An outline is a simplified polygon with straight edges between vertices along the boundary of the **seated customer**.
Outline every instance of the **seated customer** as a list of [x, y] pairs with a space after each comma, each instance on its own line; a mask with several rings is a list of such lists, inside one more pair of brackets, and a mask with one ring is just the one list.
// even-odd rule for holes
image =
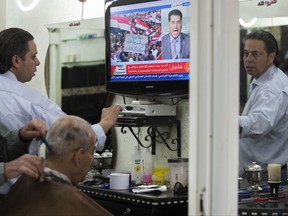
[[44, 169], [45, 176], [44, 181], [40, 182], [28, 176], [24, 175], [13, 185], [1, 204], [0, 209], [1, 214], [7, 216], [11, 215], [15, 216], [52, 215], [62, 215], [60, 216], [71, 215], [83, 216], [92, 215], [111, 215], [110, 213], [86, 195], [73, 186], [84, 180], [87, 173], [93, 160], [93, 154], [95, 149], [95, 145], [96, 136], [89, 123], [79, 117], [73, 116], [65, 116], [57, 119], [52, 125], [47, 134], [47, 141], [50, 143], [52, 151], [47, 151], [46, 158], [46, 166]]
[[38, 137], [41, 135], [46, 135], [47, 131], [46, 125], [40, 120], [33, 120], [18, 130], [12, 131], [8, 130], [1, 122], [0, 125], [0, 186], [7, 181], [5, 180], [17, 177], [25, 173], [25, 174], [38, 179], [38, 178], [42, 179], [44, 174], [43, 170], [43, 166], [39, 157], [27, 154], [28, 150], [28, 146], [33, 138]]

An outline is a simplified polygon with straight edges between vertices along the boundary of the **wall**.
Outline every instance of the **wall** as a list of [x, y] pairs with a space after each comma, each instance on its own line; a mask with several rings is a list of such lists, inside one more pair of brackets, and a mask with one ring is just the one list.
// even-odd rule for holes
[[5, 28], [6, 18], [6, 0], [0, 3], [1, 6], [0, 9], [0, 29], [4, 29]]
[[[133, 150], [134, 150], [134, 146], [137, 146], [137, 141], [132, 136], [129, 130], [126, 129], [127, 133], [122, 135], [120, 127], [116, 127], [117, 138], [118, 144], [117, 155], [117, 159], [118, 163], [115, 168], [120, 171], [130, 170], [131, 166], [131, 162]], [[181, 127], [182, 157], [189, 157], [188, 152], [188, 140], [189, 136], [188, 131], [189, 120], [188, 105], [188, 100], [184, 100], [177, 105], [177, 117], [181, 122]], [[176, 151], [171, 151], [166, 147], [164, 143], [156, 143], [156, 153], [153, 157], [154, 160], [166, 160], [169, 158], [176, 158], [177, 156]], [[170, 139], [167, 140], [167, 144], [174, 150], [176, 146], [172, 144], [172, 139], [176, 137], [176, 127], [172, 127], [170, 131], [168, 127], [161, 127], [158, 129], [162, 132], [171, 132]], [[145, 127], [140, 128], [139, 138], [144, 146], [149, 146], [150, 142], [145, 141], [145, 139], [147, 128]], [[114, 103], [122, 104], [124, 103], [122, 97], [117, 96]], [[126, 103], [130, 103], [134, 98], [126, 98]], [[170, 101], [161, 99], [160, 102], [165, 103], [170, 103]], [[137, 128], [134, 129], [137, 135]], [[156, 139], [160, 140], [159, 137]]]

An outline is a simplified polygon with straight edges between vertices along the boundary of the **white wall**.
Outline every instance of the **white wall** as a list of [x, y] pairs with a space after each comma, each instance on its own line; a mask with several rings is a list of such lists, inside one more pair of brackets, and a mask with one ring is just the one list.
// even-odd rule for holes
[[[122, 171], [130, 171], [131, 167], [131, 163], [133, 151], [135, 146], [137, 145], [137, 141], [132, 136], [128, 128], [126, 128], [127, 133], [122, 135], [121, 131], [121, 127], [117, 127], [116, 129], [118, 145], [117, 152], [117, 162], [115, 169]], [[189, 119], [189, 110], [188, 106], [189, 100], [184, 100], [178, 104], [177, 109], [177, 117], [181, 122], [181, 127], [182, 157], [189, 158], [188, 151], [189, 145], [188, 141], [189, 137], [188, 131]], [[154, 160], [166, 160], [169, 158], [176, 158], [177, 156], [176, 151], [171, 151], [162, 143], [156, 143], [156, 155], [152, 156]], [[144, 140], [147, 133], [147, 127], [140, 128], [141, 132], [139, 138], [143, 144], [143, 145], [147, 146], [151, 143]], [[175, 145], [171, 144], [172, 140], [171, 139], [176, 138], [176, 126], [171, 128], [171, 138], [167, 142], [172, 149], [177, 149]], [[117, 96], [115, 102], [119, 104], [124, 104], [121, 96]], [[169, 127], [159, 127], [160, 132], [169, 131]], [[129, 103], [134, 99], [130, 98], [126, 98], [126, 103]], [[165, 100], [161, 100], [162, 103], [168, 102]], [[137, 128], [134, 128], [137, 135]]]
[[1, 5], [0, 10], [0, 29], [4, 29], [5, 28], [6, 18], [6, 0], [1, 0], [4, 2], [0, 2], [0, 7]]

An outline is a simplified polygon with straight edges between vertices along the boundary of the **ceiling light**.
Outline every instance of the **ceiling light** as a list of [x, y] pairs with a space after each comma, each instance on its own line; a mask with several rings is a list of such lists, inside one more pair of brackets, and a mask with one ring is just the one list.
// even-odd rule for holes
[[38, 4], [39, 0], [33, 0], [31, 4], [27, 6], [23, 6], [22, 2], [20, 1], [22, 0], [17, 0], [17, 4], [18, 6], [21, 10], [26, 12], [31, 10], [32, 9]]
[[247, 28], [252, 26], [256, 23], [257, 19], [255, 16], [254, 18], [252, 18], [249, 22], [245, 22], [242, 18], [239, 18], [239, 22], [241, 26], [242, 24], [242, 26]]

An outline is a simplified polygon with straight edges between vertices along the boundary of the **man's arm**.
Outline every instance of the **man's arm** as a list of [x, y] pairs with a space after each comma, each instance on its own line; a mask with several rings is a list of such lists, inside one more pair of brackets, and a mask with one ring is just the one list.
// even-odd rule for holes
[[0, 161], [2, 161], [7, 162], [15, 159], [24, 154], [28, 152], [28, 147], [32, 139], [41, 135], [45, 136], [47, 132], [47, 128], [43, 121], [37, 119], [33, 119], [29, 123], [18, 130], [12, 131], [8, 131], [10, 130], [5, 127], [5, 125], [0, 124], [1, 128], [0, 130], [1, 134], [0, 143]]
[[96, 150], [98, 151], [102, 151], [105, 145], [106, 137], [105, 135], [109, 130], [114, 125], [118, 118], [118, 116], [122, 108], [118, 105], [117, 105], [106, 108], [103, 108], [102, 110], [101, 119], [99, 123], [91, 126], [96, 134], [97, 140]]
[[0, 185], [6, 182], [6, 179], [9, 179], [17, 177], [23, 174], [25, 174], [40, 180], [41, 182], [44, 178], [43, 161], [44, 160], [39, 157], [32, 155], [26, 154], [10, 162], [4, 163], [0, 163]]
[[106, 108], [103, 108], [102, 110], [101, 119], [99, 123], [100, 125], [103, 129], [106, 134], [110, 128], [114, 125], [118, 118], [118, 116], [122, 108], [118, 105], [117, 105]]

